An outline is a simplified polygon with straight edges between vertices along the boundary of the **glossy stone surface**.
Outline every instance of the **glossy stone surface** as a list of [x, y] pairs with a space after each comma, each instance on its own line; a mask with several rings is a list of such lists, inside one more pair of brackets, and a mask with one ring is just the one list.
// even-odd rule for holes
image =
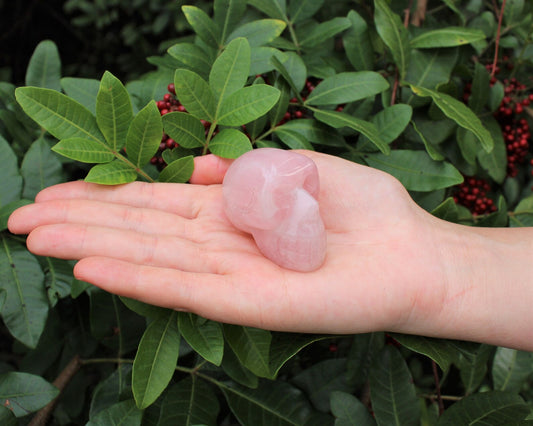
[[319, 178], [316, 166], [312, 160], [305, 156], [291, 151], [271, 148], [261, 148], [246, 153], [233, 162], [226, 173], [223, 183], [223, 192], [226, 215], [235, 227], [251, 234], [261, 252], [268, 258], [284, 268], [305, 272], [319, 268], [324, 262], [326, 250], [326, 232], [320, 215], [317, 197], [319, 192]]

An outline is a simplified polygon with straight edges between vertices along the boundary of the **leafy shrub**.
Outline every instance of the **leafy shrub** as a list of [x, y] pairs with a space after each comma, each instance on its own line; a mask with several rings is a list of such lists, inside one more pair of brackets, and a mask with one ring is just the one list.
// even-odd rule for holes
[[514, 0], [501, 3], [473, 1], [420, 2], [415, 8], [399, 2], [346, 2], [263, 0], [215, 0], [212, 17], [195, 5], [181, 8], [196, 36], [171, 44], [165, 54], [148, 59], [158, 69], [124, 85], [109, 71], [100, 80], [62, 77], [56, 44], [44, 40], [36, 49], [28, 67], [26, 88], [0, 83], [0, 150], [4, 164], [0, 172], [0, 310], [5, 328], [2, 341], [7, 356], [0, 364], [1, 424], [17, 424], [33, 413], [57, 424], [235, 424], [482, 424], [527, 424], [532, 417], [530, 379], [533, 368], [531, 353], [480, 344], [379, 332], [352, 336], [323, 336], [280, 333], [213, 322], [188, 313], [175, 312], [108, 294], [72, 278], [72, 262], [36, 257], [25, 249], [24, 240], [6, 232], [7, 217], [17, 207], [31, 201], [42, 187], [81, 177], [104, 185], [137, 181], [187, 182], [193, 170], [193, 157], [209, 152], [232, 159], [255, 147], [270, 146], [319, 150], [384, 170], [398, 178], [422, 207], [445, 220], [476, 226], [523, 226], [533, 224], [531, 185], [531, 90], [533, 9], [530, 3]]

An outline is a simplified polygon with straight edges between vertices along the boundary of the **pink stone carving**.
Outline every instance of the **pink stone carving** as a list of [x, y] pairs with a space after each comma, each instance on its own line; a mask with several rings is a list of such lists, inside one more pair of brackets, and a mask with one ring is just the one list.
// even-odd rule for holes
[[268, 258], [281, 267], [302, 272], [314, 271], [323, 264], [326, 252], [326, 234], [324, 224], [320, 215], [318, 202], [319, 184], [318, 170], [314, 162], [306, 156], [290, 151], [271, 148], [262, 148], [247, 152], [234, 161], [227, 171], [223, 183], [223, 192], [225, 212], [228, 218], [235, 227], [252, 235], [260, 251]]

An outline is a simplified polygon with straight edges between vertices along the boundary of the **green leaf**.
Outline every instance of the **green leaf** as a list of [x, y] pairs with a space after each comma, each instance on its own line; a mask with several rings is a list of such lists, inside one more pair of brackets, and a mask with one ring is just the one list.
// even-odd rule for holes
[[96, 114], [96, 99], [100, 86], [100, 81], [96, 79], [69, 77], [65, 77], [61, 79], [61, 85], [66, 95], [83, 105], [90, 110], [92, 114]]
[[240, 21], [246, 9], [246, 0], [215, 0], [213, 5], [214, 13], [213, 19], [218, 26], [220, 33], [219, 40], [225, 44], [227, 35], [231, 32]]
[[164, 168], [161, 172], [158, 179], [161, 182], [166, 182], [183, 183], [187, 182], [190, 178], [193, 172], [194, 168], [194, 160], [193, 156], [187, 156], [185, 157], [179, 158], [173, 161]]
[[27, 114], [51, 134], [58, 139], [65, 139], [75, 137], [81, 137], [104, 143], [104, 138], [97, 125], [95, 118], [88, 109], [72, 99], [54, 90], [31, 87], [22, 87], [16, 89], [15, 94], [17, 100]]
[[219, 35], [221, 32], [217, 25], [204, 11], [197, 7], [189, 5], [182, 6], [182, 10], [188, 22], [199, 37], [207, 44], [214, 48], [218, 49], [222, 45]]
[[1, 206], [0, 209], [0, 232], [6, 230], [9, 217], [18, 208], [33, 202], [29, 200], [21, 200], [16, 200]]
[[289, 3], [289, 10], [288, 12], [290, 19], [293, 24], [300, 22], [312, 17], [317, 12], [321, 9], [324, 4], [325, 0], [301, 0], [299, 1], [293, 1]]
[[176, 313], [172, 312], [166, 317], [162, 318], [158, 318], [151, 322], [145, 331], [139, 345], [133, 366], [132, 384], [133, 394], [138, 408], [143, 409], [147, 407], [155, 401], [167, 386], [174, 373], [178, 357], [180, 344], [180, 336], [177, 328]]
[[288, 129], [281, 126], [274, 131], [274, 135], [278, 136], [281, 141], [291, 149], [301, 149], [314, 150], [313, 146], [311, 145], [309, 141], [305, 136], [300, 133]]
[[249, 74], [252, 75], [256, 75], [265, 74], [271, 71], [275, 68], [271, 60], [273, 56], [277, 57], [281, 61], [287, 61], [288, 53], [283, 52], [275, 48], [271, 47], [257, 47], [251, 50], [251, 58]]
[[369, 154], [364, 157], [364, 161], [370, 166], [384, 171], [394, 176], [404, 185], [406, 189], [414, 191], [433, 191], [437, 189], [446, 188], [460, 183], [464, 180], [461, 174], [452, 164], [445, 162], [439, 162], [432, 160], [425, 151], [399, 150], [392, 150], [390, 155], [376, 154]]
[[234, 93], [245, 85], [249, 72], [251, 59], [250, 46], [247, 40], [241, 37], [234, 40], [228, 45], [214, 63], [209, 76], [209, 84], [218, 103], [217, 111], [220, 107], [220, 104], [229, 96]]
[[482, 112], [483, 108], [489, 100], [490, 90], [490, 76], [485, 66], [478, 62], [475, 62], [475, 68], [474, 77], [472, 83], [472, 88], [471, 95], [468, 100], [468, 104], [471, 109], [476, 113]]
[[31, 146], [26, 153], [22, 162], [20, 171], [24, 180], [24, 185], [22, 194], [23, 198], [30, 199], [34, 199], [38, 192], [47, 187], [64, 181], [64, 177], [62, 165], [57, 156], [51, 152], [50, 147], [44, 138], [38, 138]]
[[140, 315], [151, 319], [155, 319], [159, 317], [167, 317], [171, 311], [169, 309], [163, 308], [145, 303], [139, 301], [135, 299], [131, 299], [126, 297], [121, 296], [120, 299], [124, 304], [129, 309], [136, 313]]
[[209, 148], [212, 153], [220, 157], [234, 159], [248, 151], [252, 150], [252, 146], [248, 137], [243, 133], [235, 129], [224, 129], [217, 133], [209, 144]]
[[[431, 214], [441, 219], [445, 220], [449, 222], [459, 222], [459, 209], [457, 204], [452, 197], [448, 197], [440, 204], [431, 211]], [[444, 371], [443, 367], [439, 362], [434, 359], [441, 367]]]
[[225, 348], [224, 353], [223, 359], [221, 365], [222, 370], [235, 382], [247, 387], [248, 388], [257, 388], [259, 382], [259, 378], [242, 364], [237, 357], [234, 352], [231, 348]]
[[412, 121], [411, 124], [414, 131], [423, 143], [425, 147], [426, 151], [432, 160], [438, 161], [442, 161], [445, 157], [434, 147], [432, 143], [429, 142], [422, 131], [420, 131], [415, 121]]
[[[399, 334], [394, 333], [392, 337], [404, 346], [415, 352], [422, 354], [430, 358], [437, 363], [442, 370], [446, 373], [452, 363], [456, 358], [456, 350], [453, 346], [449, 345], [446, 340], [413, 335]], [[452, 198], [448, 199], [453, 202]]]
[[17, 157], [8, 143], [0, 134], [0, 157], [2, 160], [2, 166], [0, 169], [0, 206], [4, 206], [16, 200], [20, 199], [22, 189], [23, 181], [22, 177], [19, 173], [18, 162]]
[[405, 104], [397, 104], [385, 108], [373, 116], [372, 122], [378, 130], [379, 136], [385, 143], [389, 144], [398, 138], [404, 131], [410, 122], [412, 115], [412, 107]]
[[370, 140], [383, 154], [390, 154], [390, 146], [384, 142], [379, 135], [379, 133], [374, 124], [356, 118], [344, 113], [335, 111], [328, 111], [314, 110], [317, 119], [335, 128], [340, 128], [347, 127], [359, 132]]
[[23, 417], [43, 407], [53, 400], [59, 394], [59, 390], [54, 386], [41, 377], [23, 372], [9, 372], [0, 375], [0, 400], [1, 404], [10, 408], [16, 417]]
[[497, 347], [495, 355], [492, 364], [492, 376], [495, 390], [507, 391], [517, 393], [521, 391], [524, 384], [533, 371], [533, 353], [502, 347]]
[[45, 276], [44, 284], [46, 289], [50, 305], [54, 307], [60, 299], [70, 296], [71, 290], [71, 285], [73, 281], [73, 267], [70, 261], [48, 257], [44, 257], [43, 260]]
[[[281, 75], [285, 81], [290, 87], [293, 91], [300, 103], [303, 103], [303, 101], [300, 93], [301, 89], [299, 82], [294, 80], [290, 72], [280, 60], [276, 57], [272, 57], [271, 61], [275, 68]], [[298, 66], [298, 72], [296, 76], [300, 76], [307, 75], [307, 71], [304, 63], [304, 67]], [[292, 61], [288, 64], [294, 64], [296, 61]], [[300, 72], [304, 69], [305, 73]], [[301, 58], [299, 62], [303, 62]], [[305, 84], [305, 80], [303, 80], [303, 84]]]
[[400, 17], [392, 11], [385, 0], [374, 0], [375, 7], [374, 20], [377, 32], [391, 53], [395, 63], [398, 68], [400, 79], [404, 79], [410, 60], [410, 49], [407, 30], [404, 26]]
[[260, 84], [242, 88], [226, 98], [220, 106], [217, 117], [217, 123], [221, 125], [234, 126], [239, 126], [250, 122], [260, 117], [268, 112], [276, 103], [280, 96], [279, 90], [271, 86]]
[[117, 369], [111, 373], [108, 377], [100, 381], [93, 392], [90, 407], [90, 411], [89, 416], [91, 419], [95, 418], [97, 414], [106, 409], [119, 402], [126, 392], [131, 396], [131, 364], [125, 364], [123, 363], [118, 365]]
[[183, 65], [183, 67], [203, 76], [207, 74], [206, 70], [210, 70], [212, 65], [209, 56], [200, 46], [190, 43], [178, 43], [168, 48], [167, 53]]
[[21, 245], [7, 238], [2, 236], [0, 250], [0, 285], [6, 292], [6, 300], [1, 313], [3, 321], [11, 334], [25, 345], [31, 348], [35, 348], [43, 331], [48, 314], [49, 306], [44, 286], [44, 275], [36, 258]]
[[271, 18], [276, 19], [280, 19], [287, 22], [286, 7], [286, 0], [249, 0], [248, 3], [259, 10], [267, 15]]
[[476, 350], [466, 354], [461, 354], [458, 364], [460, 372], [460, 378], [465, 390], [465, 394], [469, 394], [474, 392], [477, 390], [484, 380], [487, 372], [490, 353], [490, 347], [484, 344], [479, 346]]
[[358, 72], [346, 72], [337, 74], [327, 78], [320, 82], [309, 96], [305, 102], [306, 105], [335, 105], [345, 103], [352, 102], [373, 96], [386, 90], [389, 86], [388, 82], [378, 73], [370, 71], [360, 71]]
[[373, 51], [367, 23], [355, 10], [350, 10], [347, 17], [351, 23], [351, 28], [343, 35], [343, 43], [347, 58], [357, 71], [372, 70], [374, 63], [374, 53]]
[[419, 96], [426, 97], [431, 97], [433, 101], [445, 115], [454, 121], [460, 126], [474, 133], [485, 150], [489, 152], [493, 149], [494, 143], [490, 132], [484, 128], [480, 120], [471, 109], [468, 108], [465, 104], [446, 94], [420, 87], [411, 85], [411, 89]]
[[240, 26], [231, 33], [227, 41], [231, 41], [241, 37], [247, 40], [250, 46], [255, 48], [269, 43], [279, 36], [283, 32], [286, 27], [286, 23], [284, 21], [275, 19], [262, 19], [249, 22]]
[[348, 383], [346, 373], [346, 359], [341, 358], [335, 359], [328, 359], [317, 362], [297, 374], [291, 379], [291, 383], [304, 391], [315, 408], [322, 412], [327, 412], [330, 406], [329, 399], [331, 392], [337, 391], [350, 392], [354, 391], [353, 386]]
[[221, 387], [232, 412], [237, 418], [240, 424], [253, 425], [300, 425], [304, 424], [306, 419], [313, 415], [306, 398], [300, 390], [286, 382], [278, 381], [265, 381], [256, 389], [249, 389], [234, 385]]
[[243, 365], [255, 374], [261, 377], [271, 377], [270, 364], [270, 345], [272, 338], [270, 331], [255, 328], [224, 324], [224, 334], [227, 342]]
[[58, 50], [56, 44], [50, 40], [44, 40], [39, 43], [35, 49], [31, 57], [26, 71], [25, 82], [26, 86], [33, 86], [51, 89], [59, 92], [61, 88], [60, 80], [61, 76], [61, 62]]
[[524, 419], [531, 411], [519, 395], [500, 391], [487, 391], [489, 392], [478, 393], [466, 396], [448, 408], [440, 418], [438, 424], [440, 426], [452, 426], [497, 425], [512, 424]]
[[494, 142], [494, 149], [489, 153], [484, 150], [478, 150], [477, 157], [480, 165], [489, 175], [495, 181], [502, 184], [507, 176], [507, 153], [505, 141], [499, 123], [492, 117], [486, 117], [482, 120], [484, 125], [491, 134]]
[[276, 130], [285, 129], [300, 134], [308, 141], [312, 143], [326, 146], [345, 147], [347, 145], [345, 140], [341, 134], [331, 129], [331, 127], [325, 125], [313, 119], [299, 119], [295, 120], [291, 120], [280, 126], [276, 127]]
[[65, 157], [78, 161], [86, 163], [106, 163], [112, 161], [115, 157], [115, 156], [110, 147], [100, 142], [84, 138], [75, 137], [73, 138], [63, 139], [53, 146], [51, 150]]
[[4, 426], [17, 426], [19, 423], [12, 411], [8, 408], [2, 405], [0, 405], [0, 423]]
[[367, 408], [361, 401], [351, 394], [341, 391], [332, 391], [329, 397], [329, 401], [332, 414], [336, 417], [335, 426], [350, 426], [354, 425], [363, 426], [375, 426], [375, 421]]
[[322, 43], [326, 40], [331, 38], [347, 29], [351, 26], [351, 22], [348, 18], [342, 17], [336, 17], [332, 19], [321, 23], [311, 28], [311, 29], [300, 41], [300, 45], [302, 48], [309, 49], [314, 47]]
[[172, 112], [162, 117], [163, 124], [163, 128], [166, 134], [176, 141], [179, 141], [179, 145], [188, 148], [195, 148], [205, 146], [205, 128], [201, 121], [188, 113], [182, 112]]
[[135, 400], [129, 399], [117, 403], [99, 412], [95, 417], [90, 419], [86, 426], [113, 426], [117, 425], [140, 426], [142, 421], [143, 411], [139, 409], [135, 406]]
[[447, 27], [438, 29], [426, 31], [411, 39], [410, 43], [411, 47], [419, 49], [428, 48], [453, 47], [467, 44], [486, 39], [484, 32], [478, 29], [461, 27]]
[[329, 336], [306, 334], [286, 333], [277, 332], [272, 334], [272, 339], [270, 347], [270, 364], [271, 376], [272, 378], [276, 377], [283, 365], [303, 349], [313, 343], [323, 339], [332, 338]]
[[107, 185], [114, 185], [132, 182], [136, 180], [137, 174], [134, 168], [128, 164], [117, 159], [105, 164], [99, 164], [91, 168], [91, 169], [85, 178], [86, 183], [87, 182], [97, 183]]
[[108, 144], [114, 151], [118, 151], [125, 145], [127, 132], [133, 117], [133, 113], [131, 101], [128, 92], [119, 79], [118, 79], [109, 72], [107, 70], [102, 77], [99, 90], [96, 101], [96, 121]]
[[202, 318], [192, 313], [178, 312], [178, 327], [182, 336], [193, 349], [206, 360], [218, 366], [221, 364], [224, 352], [224, 340], [222, 328], [220, 323]]
[[215, 95], [206, 81], [202, 79], [199, 75], [191, 71], [183, 69], [179, 69], [175, 71], [174, 81], [177, 98], [190, 114], [200, 119], [203, 119], [209, 122], [213, 122], [215, 117], [216, 107]]
[[155, 101], [151, 101], [148, 105], [139, 112], [131, 122], [127, 133], [126, 142], [126, 148], [128, 159], [134, 163], [139, 168], [145, 165], [153, 156], [157, 151], [159, 147], [163, 133], [163, 126], [161, 116]]
[[418, 402], [412, 377], [407, 366], [406, 362], [397, 349], [387, 344], [382, 350], [376, 358], [370, 372], [370, 383], [372, 408], [378, 424], [409, 426], [408, 425], [418, 426], [420, 417], [420, 406]]
[[[412, 84], [419, 87], [423, 87], [432, 89], [441, 84], [447, 83], [450, 79], [451, 73], [457, 62], [458, 54], [457, 49], [434, 49], [436, 50], [424, 51], [414, 50], [411, 55], [411, 59], [406, 74], [405, 79]], [[411, 103], [412, 99], [408, 98], [408, 103]]]
[[211, 387], [202, 380], [193, 375], [171, 386], [165, 394], [161, 405], [158, 426], [191, 425], [215, 425], [220, 408], [218, 400]]

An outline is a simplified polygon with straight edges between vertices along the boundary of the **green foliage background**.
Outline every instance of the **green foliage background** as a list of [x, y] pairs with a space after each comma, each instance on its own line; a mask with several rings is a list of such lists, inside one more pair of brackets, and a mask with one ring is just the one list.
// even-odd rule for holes
[[[530, 353], [480, 344], [377, 332], [349, 337], [289, 334], [218, 323], [190, 314], [158, 308], [106, 293], [72, 278], [72, 262], [34, 256], [25, 249], [24, 239], [10, 234], [6, 228], [8, 215], [49, 185], [80, 178], [103, 184], [149, 181], [186, 182], [193, 171], [193, 157], [210, 152], [232, 159], [251, 149], [266, 146], [319, 150], [386, 171], [397, 177], [422, 207], [445, 220], [476, 226], [528, 226], [533, 225], [531, 151], [518, 164], [518, 173], [509, 174], [510, 153], [504, 138], [506, 124], [531, 123], [532, 111], [524, 102], [524, 110], [502, 118], [500, 107], [525, 99], [533, 92], [533, 6], [524, 0], [507, 0], [500, 24], [501, 1], [429, 1], [420, 26], [409, 19], [422, 10], [416, 1], [217, 0], [184, 5], [180, 2], [138, 0], [133, 2], [68, 0], [61, 11], [71, 26], [93, 42], [92, 60], [82, 73], [82, 63], [62, 66], [61, 41], [44, 40], [35, 45], [22, 82], [0, 81], [0, 313], [2, 319], [0, 373], [0, 424], [25, 424], [33, 417], [47, 418], [51, 424], [127, 425], [236, 424], [252, 425], [527, 424], [533, 420], [531, 383], [533, 360]], [[473, 177], [487, 183], [496, 210], [480, 216], [456, 201], [458, 188]], [[164, 114], [156, 101], [162, 100], [173, 82], [178, 100], [185, 109]], [[150, 160], [159, 152], [163, 132], [180, 145], [161, 154], [167, 166], [162, 169]], [[516, 92], [505, 93], [505, 80], [515, 78], [525, 86]], [[498, 43], [500, 71], [491, 82], [491, 67]], [[110, 68], [93, 69], [104, 61]], [[139, 55], [148, 60], [138, 68]]]

